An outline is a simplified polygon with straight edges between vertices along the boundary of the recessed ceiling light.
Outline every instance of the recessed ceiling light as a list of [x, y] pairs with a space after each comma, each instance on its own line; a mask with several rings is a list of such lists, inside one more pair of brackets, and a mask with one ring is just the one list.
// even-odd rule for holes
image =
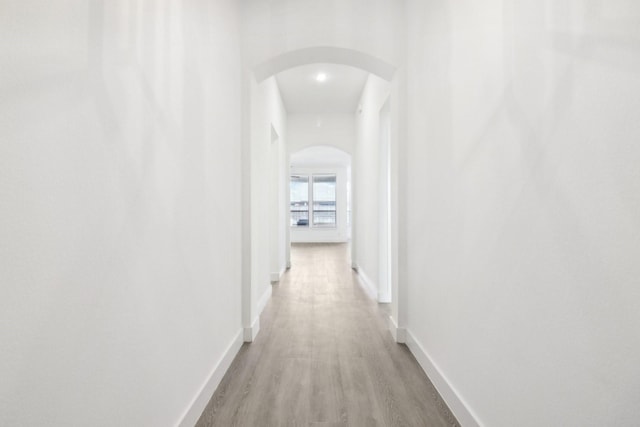
[[321, 82], [327, 81], [326, 80], [327, 78], [327, 74], [322, 72], [321, 72], [316, 75], [316, 81]]

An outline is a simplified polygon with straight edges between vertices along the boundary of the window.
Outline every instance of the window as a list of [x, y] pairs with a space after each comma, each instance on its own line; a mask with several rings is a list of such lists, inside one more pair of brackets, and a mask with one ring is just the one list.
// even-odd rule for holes
[[290, 185], [290, 214], [291, 216], [290, 223], [292, 227], [309, 227], [309, 176], [295, 176], [291, 176]]
[[303, 175], [292, 175], [290, 181], [290, 226], [295, 227], [335, 228], [337, 223], [336, 214], [336, 174], [318, 174], [311, 177]]
[[313, 207], [313, 227], [336, 227], [336, 175], [313, 175], [313, 189], [312, 193]]

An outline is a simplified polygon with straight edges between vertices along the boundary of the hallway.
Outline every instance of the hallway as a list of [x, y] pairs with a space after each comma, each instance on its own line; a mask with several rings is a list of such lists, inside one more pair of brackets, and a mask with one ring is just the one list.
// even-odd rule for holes
[[640, 417], [640, 1], [626, 0], [437, 0], [282, 0], [88, 1], [0, 0], [0, 426], [98, 426], [151, 427], [329, 425], [367, 426], [566, 427], [638, 426]]
[[449, 426], [457, 423], [406, 346], [395, 344], [385, 326], [383, 310], [366, 296], [350, 266], [347, 244], [294, 244], [292, 248], [292, 267], [280, 283], [274, 286], [272, 299], [262, 315], [262, 329], [255, 342], [244, 345], [210, 401], [198, 423], [199, 427], [214, 426]]

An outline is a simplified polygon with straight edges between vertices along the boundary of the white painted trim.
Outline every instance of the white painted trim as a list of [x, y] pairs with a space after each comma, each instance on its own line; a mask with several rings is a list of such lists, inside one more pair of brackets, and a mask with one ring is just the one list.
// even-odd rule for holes
[[242, 330], [239, 330], [219, 361], [217, 363], [199, 391], [193, 399], [177, 424], [180, 427], [193, 427], [197, 422], [231, 364], [235, 357], [238, 353], [242, 345]]
[[396, 67], [378, 58], [357, 50], [330, 46], [314, 46], [301, 49], [290, 51], [272, 58], [265, 62], [255, 65], [253, 69], [254, 75], [258, 83], [284, 70], [302, 65], [321, 63], [331, 63], [347, 65], [363, 69], [384, 79], [390, 81], [394, 76]]
[[305, 237], [296, 236], [292, 236], [291, 243], [348, 243], [348, 238], [343, 236], [324, 236], [320, 234], [314, 235], [309, 234]]
[[352, 265], [351, 266], [354, 271], [358, 272], [359, 268], [358, 264], [354, 261], [352, 261]]
[[244, 342], [253, 342], [257, 336], [260, 330], [260, 316], [258, 315], [255, 319], [251, 326], [252, 327], [246, 327], [244, 328], [243, 337]]
[[395, 320], [392, 316], [388, 316], [388, 324], [390, 332], [395, 342], [400, 343], [406, 343], [406, 328], [399, 328]]
[[421, 344], [413, 335], [410, 330], [406, 330], [406, 344], [441, 396], [461, 425], [465, 427], [481, 427], [482, 424], [476, 414], [475, 414], [435, 363]]
[[376, 301], [378, 300], [378, 295], [377, 288], [371, 280], [364, 271], [364, 270], [358, 267], [357, 272], [360, 278], [359, 281], [362, 287], [369, 296], [371, 298]]
[[244, 342], [253, 342], [256, 338], [260, 330], [260, 316], [270, 299], [272, 295], [272, 287], [270, 284], [263, 294], [259, 299], [257, 303], [257, 314], [255, 318], [250, 327], [245, 327], [243, 336]]
[[390, 304], [392, 301], [391, 297], [391, 293], [388, 291], [387, 291], [383, 293], [381, 292], [379, 292], [378, 297], [378, 302], [381, 303]]
[[271, 275], [271, 282], [279, 282], [284, 274], [286, 270], [286, 268], [284, 268], [278, 273], [277, 271], [276, 273], [272, 272]]

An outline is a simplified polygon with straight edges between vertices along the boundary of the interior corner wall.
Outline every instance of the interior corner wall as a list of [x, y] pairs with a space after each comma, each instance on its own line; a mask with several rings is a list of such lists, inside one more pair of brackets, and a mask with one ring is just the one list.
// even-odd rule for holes
[[[276, 237], [276, 256], [272, 266], [272, 275], [276, 273], [279, 280], [284, 273], [288, 263], [289, 236], [288, 232], [290, 218], [289, 220], [289, 169], [287, 145], [287, 141], [288, 137], [286, 124], [281, 123], [280, 129], [283, 134], [279, 136], [276, 167], [276, 186], [277, 192], [276, 199], [277, 206], [273, 211], [278, 213], [276, 220], [277, 224], [274, 228], [277, 234]], [[283, 106], [280, 111], [280, 115], [284, 123], [286, 123], [288, 116]]]
[[[252, 305], [251, 314], [252, 324], [256, 320], [264, 303], [271, 290], [271, 273], [280, 272], [285, 268], [285, 245], [280, 241], [285, 239], [286, 206], [280, 206], [283, 197], [279, 190], [285, 191], [285, 188], [273, 188], [283, 184], [281, 170], [286, 168], [286, 113], [275, 78], [272, 77], [259, 84], [252, 78], [251, 89], [251, 253], [252, 264], [251, 281]], [[277, 134], [277, 139], [272, 139], [272, 126]]]
[[0, 376], [0, 425], [175, 425], [240, 334], [240, 78], [237, 2], [231, 0], [172, 2], [97, 1], [48, 2], [27, 0], [3, 1], [0, 16]]
[[545, 1], [408, 1], [408, 128], [406, 225], [407, 229], [408, 330], [479, 424], [490, 426], [573, 426], [636, 425], [640, 417], [638, 401], [640, 346], [640, 262], [640, 126], [640, 6], [637, 2]]
[[391, 245], [392, 243], [391, 234], [391, 184], [390, 180], [391, 176], [391, 124], [390, 99], [387, 98], [379, 113], [378, 160], [378, 182], [377, 186], [378, 198], [378, 301], [384, 303], [392, 303], [391, 281], [392, 269]]
[[276, 109], [277, 113], [274, 119], [275, 124], [273, 128], [277, 128], [278, 138], [271, 150], [275, 151], [273, 164], [275, 170], [273, 175], [274, 181], [272, 188], [273, 200], [274, 204], [272, 208], [275, 215], [273, 229], [274, 233], [273, 238], [273, 246], [272, 266], [271, 271], [273, 280], [275, 275], [279, 279], [286, 269], [287, 261], [287, 229], [289, 225], [289, 171], [287, 145], [288, 136], [287, 127], [288, 116], [281, 98], [279, 90], [276, 83], [273, 96], [276, 100]]
[[356, 256], [355, 263], [360, 273], [365, 276], [366, 280], [375, 290], [375, 294], [379, 296], [379, 241], [380, 179], [380, 111], [389, 97], [390, 91], [390, 83], [374, 75], [369, 75], [364, 88], [356, 116], [356, 143], [353, 170], [353, 179], [354, 187], [353, 192], [354, 216], [353, 225], [356, 229], [354, 243], [356, 247], [355, 252]]

